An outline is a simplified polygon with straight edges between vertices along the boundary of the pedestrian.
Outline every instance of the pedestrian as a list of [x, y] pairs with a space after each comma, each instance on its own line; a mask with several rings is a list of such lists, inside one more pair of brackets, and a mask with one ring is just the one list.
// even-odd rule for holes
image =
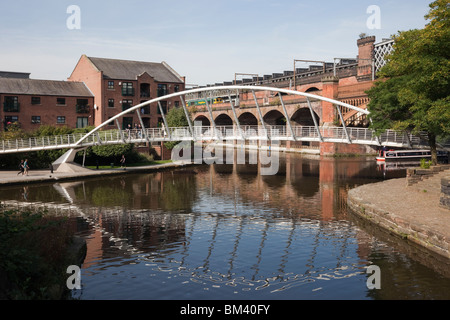
[[20, 170], [17, 174], [17, 175], [22, 174], [23, 176], [24, 172], [24, 160], [22, 159], [19, 165], [19, 170]]
[[120, 161], [121, 165], [121, 169], [123, 166], [125, 170], [126, 168], [125, 157], [123, 154], [122, 157]]
[[25, 159], [24, 164], [23, 162], [24, 174], [28, 176], [29, 165], [28, 164], [28, 159]]

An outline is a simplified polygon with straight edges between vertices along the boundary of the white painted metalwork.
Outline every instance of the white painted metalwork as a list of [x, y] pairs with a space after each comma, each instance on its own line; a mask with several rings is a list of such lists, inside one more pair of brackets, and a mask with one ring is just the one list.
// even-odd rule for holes
[[[341, 106], [369, 115], [369, 111], [335, 100], [308, 93], [271, 87], [247, 86], [221, 86], [220, 90], [227, 90], [228, 95], [235, 90], [251, 91], [256, 101], [255, 91], [269, 91], [279, 93], [280, 99], [288, 126], [267, 126], [262, 119], [260, 126], [240, 126], [233, 102], [229, 99], [236, 123], [236, 126], [216, 126], [212, 127], [193, 126], [183, 97], [189, 94], [199, 93], [210, 90], [219, 90], [215, 87], [205, 88], [199, 88], [167, 95], [150, 100], [130, 108], [111, 118], [86, 134], [73, 134], [48, 137], [7, 140], [2, 141], [0, 145], [0, 154], [57, 149], [80, 149], [96, 145], [107, 145], [125, 143], [138, 143], [176, 141], [246, 140], [277, 140], [331, 142], [400, 147], [419, 146], [420, 138], [401, 132], [387, 130], [380, 136], [376, 136], [372, 130], [364, 128], [338, 127], [319, 127], [316, 120], [311, 106], [310, 99], [315, 99], [332, 103], [337, 109], [342, 121]], [[140, 119], [142, 129], [122, 130], [119, 123], [118, 119], [127, 114], [153, 103], [158, 103], [165, 124], [165, 128], [144, 128], [142, 119]], [[315, 126], [292, 126], [280, 93], [302, 96], [306, 97]], [[186, 116], [188, 120], [188, 127], [176, 128], [169, 128], [159, 101], [179, 97]], [[116, 121], [117, 130], [99, 130]], [[211, 105], [207, 105], [213, 124]], [[262, 115], [258, 104], [256, 103], [261, 120]]]

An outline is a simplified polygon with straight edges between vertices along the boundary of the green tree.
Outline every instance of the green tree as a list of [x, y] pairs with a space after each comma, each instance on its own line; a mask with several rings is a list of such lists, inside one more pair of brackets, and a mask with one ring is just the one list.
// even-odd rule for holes
[[[167, 125], [170, 127], [187, 127], [189, 124], [188, 119], [187, 121], [186, 115], [183, 108], [172, 108], [168, 113], [166, 117]], [[179, 142], [166, 142], [165, 145], [169, 150], [173, 149]]]
[[429, 21], [423, 29], [417, 29], [400, 32], [393, 37], [395, 42], [393, 52], [387, 56], [387, 64], [378, 72], [379, 79], [367, 93], [371, 100], [368, 106], [373, 121], [372, 126], [376, 131], [387, 129], [407, 130], [413, 133], [426, 132], [431, 147], [433, 164], [437, 164], [437, 150], [436, 141], [439, 136], [450, 136], [450, 24], [449, 20], [450, 8], [447, 0], [437, 0], [430, 4], [430, 12], [424, 17]]

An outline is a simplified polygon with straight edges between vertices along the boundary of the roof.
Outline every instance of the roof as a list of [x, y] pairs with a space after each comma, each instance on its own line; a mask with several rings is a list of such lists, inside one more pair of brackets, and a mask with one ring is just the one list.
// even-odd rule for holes
[[159, 63], [125, 60], [101, 58], [91, 57], [87, 57], [95, 66], [99, 70], [103, 72], [104, 78], [123, 80], [136, 80], [138, 76], [146, 72], [158, 82], [183, 83], [180, 76], [169, 66], [164, 62]]
[[0, 94], [14, 94], [37, 95], [64, 96], [87, 97], [94, 97], [92, 93], [83, 82], [75, 82], [63, 81], [47, 80], [25, 79], [4, 78], [0, 78]]

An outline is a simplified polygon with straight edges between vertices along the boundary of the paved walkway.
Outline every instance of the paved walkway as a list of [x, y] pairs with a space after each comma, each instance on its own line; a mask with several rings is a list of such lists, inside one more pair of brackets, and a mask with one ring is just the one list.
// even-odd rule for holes
[[92, 170], [79, 167], [71, 172], [56, 172], [51, 173], [50, 169], [44, 170], [30, 170], [28, 176], [24, 175], [18, 175], [17, 172], [9, 171], [0, 171], [0, 186], [14, 185], [18, 184], [47, 182], [78, 179], [84, 177], [89, 177], [122, 174], [127, 173], [148, 172], [171, 168], [183, 167], [185, 165], [178, 163], [166, 163], [164, 164], [159, 164], [137, 167], [128, 167], [125, 169]]
[[450, 169], [439, 173], [430, 178], [408, 187], [406, 183], [406, 178], [389, 180], [378, 183], [364, 185], [350, 190], [348, 200], [349, 206], [358, 214], [402, 237], [414, 242], [450, 259], [450, 210], [439, 206], [439, 202], [441, 190], [441, 178], [450, 174]]

